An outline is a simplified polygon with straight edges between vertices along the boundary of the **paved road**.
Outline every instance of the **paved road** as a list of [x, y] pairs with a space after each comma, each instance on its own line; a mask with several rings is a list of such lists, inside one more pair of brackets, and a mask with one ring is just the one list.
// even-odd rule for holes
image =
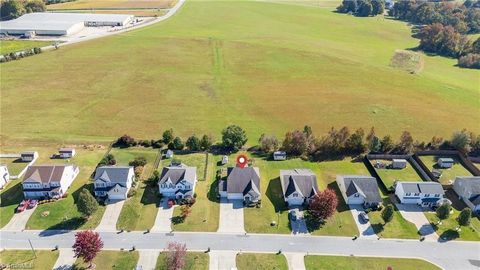
[[36, 207], [35, 207], [31, 209], [27, 209], [20, 213], [15, 213], [13, 217], [10, 220], [8, 224], [3, 227], [3, 230], [20, 231], [24, 230], [29, 219], [33, 213]]
[[168, 199], [164, 199], [160, 202], [160, 206], [158, 208], [156, 218], [153, 226], [151, 230], [153, 232], [169, 232], [172, 230], [171, 227], [171, 222], [173, 214], [174, 208], [174, 206], [170, 207], [168, 207]]
[[362, 205], [350, 205], [351, 212], [354, 220], [360, 233], [359, 237], [364, 237], [377, 238], [377, 236], [370, 222], [364, 222], [359, 216], [360, 213], [365, 213], [364, 209]]
[[218, 232], [227, 233], [245, 233], [244, 224], [244, 212], [243, 208], [244, 208], [242, 200], [232, 200], [228, 201], [228, 200], [222, 198], [220, 204], [220, 214], [219, 227]]
[[99, 225], [96, 229], [96, 231], [117, 231], [116, 224], [122, 209], [125, 202], [125, 200], [122, 200], [118, 201], [111, 201], [107, 204], [105, 212]]
[[421, 235], [425, 236], [425, 240], [430, 241], [438, 241], [438, 236], [428, 220], [424, 214], [422, 208], [416, 205], [400, 204], [396, 204], [396, 206], [399, 210], [399, 211], [403, 218], [412, 223], [416, 226], [419, 231]]
[[[213, 250], [243, 252], [276, 252], [280, 249], [284, 252], [293, 252], [314, 254], [374, 256], [419, 258], [428, 260], [446, 269], [459, 270], [480, 269], [480, 242], [451, 241], [447, 242], [434, 242], [413, 240], [377, 239], [360, 238], [354, 241], [348, 237], [302, 236], [258, 234], [243, 234], [194, 232], [161, 233], [125, 232], [119, 234], [115, 232], [99, 232], [104, 242], [105, 249], [118, 249], [123, 248], [128, 249], [135, 245], [137, 249], [164, 249], [169, 241], [176, 241], [187, 244], [187, 248], [191, 250], [205, 250], [209, 247]], [[29, 249], [29, 238], [35, 248], [49, 249], [57, 245], [61, 248], [70, 248], [74, 241], [74, 232], [52, 231], [26, 231], [20, 232], [0, 231], [0, 248], [19, 249]]]

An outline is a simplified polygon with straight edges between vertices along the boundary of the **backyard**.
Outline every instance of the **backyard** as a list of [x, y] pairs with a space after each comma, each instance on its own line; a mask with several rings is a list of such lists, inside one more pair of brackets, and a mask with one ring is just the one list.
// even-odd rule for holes
[[389, 268], [397, 270], [410, 270], [414, 269], [431, 270], [440, 270], [440, 268], [426, 261], [412, 258], [385, 258], [369, 257], [347, 256], [327, 256], [311, 255], [305, 257], [305, 265], [307, 270], [358, 270], [362, 269], [375, 270], [384, 270]]
[[[430, 170], [437, 169], [441, 170], [442, 174], [439, 180], [440, 184], [453, 184], [453, 182], [457, 176], [470, 176], [472, 175], [459, 161], [457, 157], [451, 156], [419, 156], [421, 160]], [[453, 158], [455, 163], [452, 168], [446, 169], [440, 169], [437, 163], [438, 158], [442, 157]]]
[[52, 269], [59, 255], [59, 251], [35, 250], [36, 251], [28, 250], [4, 250], [0, 252], [0, 265], [13, 265], [7, 269], [28, 269], [39, 270]]
[[[185, 266], [181, 269], [184, 270], [208, 270], [209, 268], [209, 256], [207, 253], [201, 252], [187, 252], [187, 254], [185, 260]], [[157, 260], [156, 269], [157, 270], [167, 270], [167, 268], [165, 264], [165, 259], [167, 254], [165, 252], [161, 252]]]
[[[103, 250], [96, 256], [93, 262], [96, 266], [96, 269], [107, 269], [124, 270], [128, 270], [135, 269], [139, 256], [138, 251], [117, 251]], [[84, 270], [88, 269], [88, 265], [86, 264], [80, 258], [76, 260], [74, 267], [75, 270]]]
[[19, 174], [29, 163], [30, 162], [24, 162], [19, 158], [0, 158], [0, 164], [6, 165], [8, 169], [10, 176], [14, 176]]
[[[407, 167], [402, 169], [384, 168], [374, 168], [380, 177], [387, 188], [393, 187], [395, 181], [410, 181], [408, 182], [417, 181], [422, 181], [422, 180], [411, 164], [407, 161]], [[370, 160], [373, 166], [377, 161], [381, 163], [388, 164], [391, 162], [388, 160]]]
[[274, 254], [252, 253], [240, 253], [236, 255], [236, 265], [238, 270], [266, 269], [279, 270], [287, 270], [288, 268], [286, 257], [281, 254]]

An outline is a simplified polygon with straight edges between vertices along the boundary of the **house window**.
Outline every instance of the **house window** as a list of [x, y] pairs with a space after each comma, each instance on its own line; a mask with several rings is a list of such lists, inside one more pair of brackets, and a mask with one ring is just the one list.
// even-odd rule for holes
[[293, 193], [293, 197], [298, 197], [298, 194], [297, 193]]
[[408, 196], [411, 196], [411, 193], [407, 193], [404, 195]]
[[358, 193], [353, 196], [355, 197], [359, 197], [359, 194]]
[[419, 193], [415, 193], [414, 196], [419, 196], [421, 194]]
[[435, 194], [434, 197], [440, 197], [440, 194]]
[[425, 197], [430, 197], [430, 194], [425, 194]]

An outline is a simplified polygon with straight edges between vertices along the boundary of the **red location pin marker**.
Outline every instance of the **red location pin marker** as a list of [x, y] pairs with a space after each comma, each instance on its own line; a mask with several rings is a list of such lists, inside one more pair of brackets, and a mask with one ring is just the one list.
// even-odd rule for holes
[[237, 158], [237, 166], [243, 169], [247, 164], [248, 162], [248, 158], [244, 155], [239, 155]]

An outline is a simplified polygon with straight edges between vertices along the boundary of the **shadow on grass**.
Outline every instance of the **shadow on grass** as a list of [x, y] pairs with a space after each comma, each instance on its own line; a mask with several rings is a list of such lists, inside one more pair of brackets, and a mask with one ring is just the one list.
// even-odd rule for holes
[[[5, 207], [13, 205], [17, 205], [22, 201], [23, 197], [22, 187], [21, 182], [19, 182], [15, 184], [15, 185], [8, 189], [3, 192], [0, 196], [1, 201], [0, 202], [0, 207]], [[12, 210], [15, 211], [15, 210], [16, 209]]]
[[308, 211], [305, 211], [304, 216], [305, 223], [307, 228], [308, 232], [312, 232], [320, 229], [326, 222], [327, 221], [322, 220], [318, 220], [311, 216]]
[[439, 242], [447, 242], [453, 240], [454, 240], [460, 237], [459, 232], [456, 232], [458, 231], [451, 229], [449, 229], [440, 234], [439, 238]]
[[269, 182], [267, 189], [266, 194], [268, 198], [272, 203], [276, 212], [280, 212], [288, 210], [288, 209], [285, 202], [283, 198], [281, 185], [279, 176], [278, 178], [271, 179]]
[[372, 223], [371, 225], [375, 233], [375, 234], [379, 234], [383, 232], [384, 230], [384, 224], [380, 223], [376, 223], [374, 224]]
[[215, 179], [217, 180], [213, 181], [209, 188], [207, 195], [207, 199], [212, 202], [220, 203], [220, 200], [218, 196], [217, 197], [218, 193], [217, 189], [219, 184], [219, 180]]
[[346, 204], [340, 191], [336, 182], [332, 182], [327, 185], [327, 187], [330, 189], [334, 190], [336, 194], [338, 200], [338, 204], [336, 209], [339, 213], [347, 211], [350, 211], [350, 209], [347, 204]]
[[143, 188], [144, 190], [142, 197], [140, 201], [143, 205], [157, 204], [159, 201], [158, 190], [156, 184], [151, 182], [145, 182], [145, 186], [140, 188]]
[[43, 237], [48, 236], [66, 233], [72, 230], [75, 230], [79, 228], [84, 224], [86, 223], [87, 219], [86, 219], [82, 217], [76, 217], [74, 218], [68, 219], [56, 224], [51, 226], [45, 230], [41, 232], [40, 233], [39, 235]]

